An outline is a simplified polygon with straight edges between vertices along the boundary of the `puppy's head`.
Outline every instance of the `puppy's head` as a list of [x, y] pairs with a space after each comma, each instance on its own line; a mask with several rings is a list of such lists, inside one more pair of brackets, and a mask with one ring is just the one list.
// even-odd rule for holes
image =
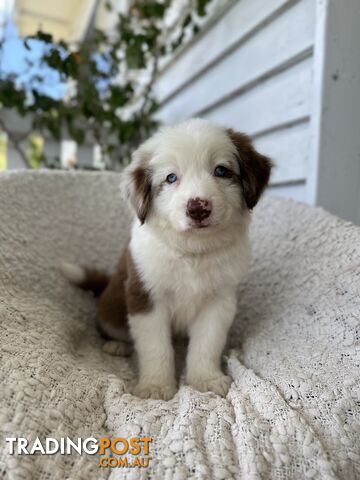
[[268, 182], [272, 165], [270, 160], [256, 151], [249, 137], [243, 134], [221, 128], [199, 119], [193, 119], [172, 127], [163, 128], [135, 152], [131, 163], [124, 173], [124, 184], [126, 194], [134, 208], [141, 223], [147, 222], [185, 234], [209, 232], [229, 226], [239, 221], [255, 206]]

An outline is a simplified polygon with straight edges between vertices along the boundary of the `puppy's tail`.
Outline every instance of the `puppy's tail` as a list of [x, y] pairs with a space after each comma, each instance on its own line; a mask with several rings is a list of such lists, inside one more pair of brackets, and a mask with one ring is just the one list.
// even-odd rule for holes
[[102, 272], [75, 264], [66, 262], [62, 262], [59, 266], [61, 273], [72, 283], [84, 290], [88, 290], [93, 292], [96, 297], [100, 296], [107, 286], [109, 282], [110, 278], [108, 275]]

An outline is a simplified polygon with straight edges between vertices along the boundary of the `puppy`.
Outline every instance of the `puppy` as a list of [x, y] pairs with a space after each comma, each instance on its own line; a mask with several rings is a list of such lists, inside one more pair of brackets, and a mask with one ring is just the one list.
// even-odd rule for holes
[[225, 396], [232, 380], [221, 371], [221, 357], [236, 310], [236, 291], [248, 268], [250, 256], [248, 232], [251, 211], [257, 203], [269, 180], [272, 164], [270, 160], [255, 150], [248, 136], [218, 127], [200, 119], [193, 119], [177, 125], [163, 128], [134, 152], [131, 164], [126, 168], [122, 176], [122, 189], [136, 213], [129, 245], [121, 258], [116, 271], [111, 277], [71, 264], [63, 264], [63, 272], [73, 283], [101, 295], [99, 302], [99, 328], [111, 340], [106, 347], [110, 353], [129, 354], [129, 331], [133, 340], [139, 361], [139, 379], [134, 392], [138, 397], [171, 399], [177, 390], [176, 385], [172, 333], [185, 333], [189, 338], [185, 379], [187, 384], [202, 392], [211, 391]]

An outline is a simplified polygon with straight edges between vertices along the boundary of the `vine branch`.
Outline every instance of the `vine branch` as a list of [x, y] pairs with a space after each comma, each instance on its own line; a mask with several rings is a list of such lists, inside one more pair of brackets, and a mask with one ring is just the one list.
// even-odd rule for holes
[[[27, 69], [22, 72], [0, 72], [0, 108], [18, 112], [31, 119], [33, 129], [44, 136], [59, 142], [64, 138], [69, 138], [81, 146], [87, 141], [99, 144], [104, 158], [109, 158], [109, 167], [116, 168], [117, 163], [123, 164], [128, 161], [134, 149], [152, 133], [157, 124], [154, 114], [157, 107], [154, 88], [158, 76], [160, 59], [165, 55], [172, 53], [183, 44], [191, 31], [196, 34], [200, 26], [199, 18], [206, 14], [206, 6], [213, 0], [187, 0], [178, 12], [175, 0], [130, 0], [127, 14], [116, 11], [114, 0], [106, 0], [105, 5], [115, 20], [110, 32], [94, 28], [96, 9], [95, 7], [88, 35], [82, 43], [75, 45], [62, 41], [55, 41], [51, 33], [40, 31], [24, 39], [24, 48], [29, 51], [41, 44], [43, 52], [38, 59], [29, 53]], [[0, 126], [26, 166], [31, 167], [32, 163], [21, 144], [23, 139], [9, 128], [0, 117]], [[0, 40], [0, 66], [5, 44], [5, 39]], [[141, 83], [145, 72], [149, 72], [146, 84]], [[55, 90], [48, 83], [54, 83]], [[42, 156], [41, 161], [49, 162]]]

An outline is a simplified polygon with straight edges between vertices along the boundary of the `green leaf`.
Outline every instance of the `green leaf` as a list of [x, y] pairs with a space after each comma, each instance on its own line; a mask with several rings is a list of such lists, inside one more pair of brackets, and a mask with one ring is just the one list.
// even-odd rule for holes
[[23, 41], [24, 46], [26, 50], [31, 51], [31, 48], [29, 42], [29, 38], [27, 37], [25, 37]]
[[47, 65], [55, 70], [64, 71], [63, 62], [62, 58], [58, 49], [54, 48], [53, 48], [44, 56], [44, 60]]
[[185, 18], [182, 24], [182, 28], [186, 28], [191, 22], [192, 18], [191, 14], [188, 14]]
[[199, 26], [195, 24], [193, 27], [193, 33], [194, 35], [198, 34], [198, 33], [200, 30]]
[[69, 130], [69, 133], [72, 139], [80, 145], [84, 143], [85, 139], [85, 132], [83, 129], [76, 127], [72, 126]]
[[[110, 32], [97, 29], [91, 39], [77, 47], [77, 51], [65, 41], [55, 41], [50, 33], [41, 31], [24, 39], [25, 50], [33, 48], [32, 38], [44, 43], [43, 54], [40, 59], [28, 55], [25, 66], [31, 73], [23, 84], [19, 84], [19, 76], [11, 73], [0, 79], [0, 107], [12, 109], [22, 116], [30, 114], [33, 128], [38, 132], [51, 135], [55, 140], [61, 140], [65, 134], [81, 145], [88, 137], [100, 143], [103, 151], [113, 152], [120, 157], [119, 161], [124, 162], [135, 148], [153, 132], [157, 125], [153, 118], [158, 106], [151, 86], [145, 106], [140, 113], [133, 113], [126, 122], [120, 119], [116, 112], [118, 108], [130, 104], [139, 90], [139, 80], [136, 75], [129, 75], [129, 80], [123, 85], [123, 72], [130, 69], [142, 69], [152, 65], [156, 54], [165, 55], [170, 49], [169, 42], [163, 42], [160, 21], [174, 0], [130, 0], [130, 14], [126, 15], [116, 12], [114, 0], [104, 0], [105, 9], [112, 12], [116, 24]], [[180, 33], [171, 46], [174, 51], [185, 41], [184, 31], [190, 29], [196, 34], [199, 27], [195, 24], [198, 17], [206, 14], [207, 5], [212, 0], [193, 0], [194, 9], [182, 19]], [[75, 85], [64, 99], [55, 99], [45, 94], [46, 76], [42, 79], [38, 72], [43, 71], [44, 64], [54, 70], [65, 84]], [[55, 166], [60, 164], [46, 161], [46, 166]]]
[[197, 11], [198, 15], [202, 17], [206, 15], [206, 7], [209, 2], [209, 0], [197, 0]]
[[172, 45], [172, 51], [175, 51], [182, 43], [185, 35], [183, 30], [182, 32], [178, 38], [173, 42], [172, 41], [171, 47]]
[[81, 61], [81, 57], [79, 53], [75, 52], [76, 53], [72, 53], [66, 57], [62, 63], [62, 71], [69, 77], [75, 78], [77, 77], [79, 72], [78, 67], [78, 65]]
[[44, 160], [44, 140], [42, 136], [32, 134], [29, 139], [28, 142], [27, 156], [29, 164], [31, 168], [35, 169], [39, 169]]
[[52, 34], [44, 32], [40, 30], [33, 36], [27, 37], [29, 38], [33, 38], [41, 41], [48, 44], [52, 44], [53, 42], [53, 38]]
[[140, 69], [145, 67], [144, 53], [142, 52], [141, 47], [140, 45], [136, 44], [129, 44], [126, 49], [126, 58], [127, 64], [129, 69]]
[[144, 18], [161, 18], [163, 17], [167, 7], [167, 3], [160, 3], [157, 1], [146, 0], [148, 1], [138, 2], [137, 1], [136, 7], [139, 12], [140, 12], [140, 16]]

